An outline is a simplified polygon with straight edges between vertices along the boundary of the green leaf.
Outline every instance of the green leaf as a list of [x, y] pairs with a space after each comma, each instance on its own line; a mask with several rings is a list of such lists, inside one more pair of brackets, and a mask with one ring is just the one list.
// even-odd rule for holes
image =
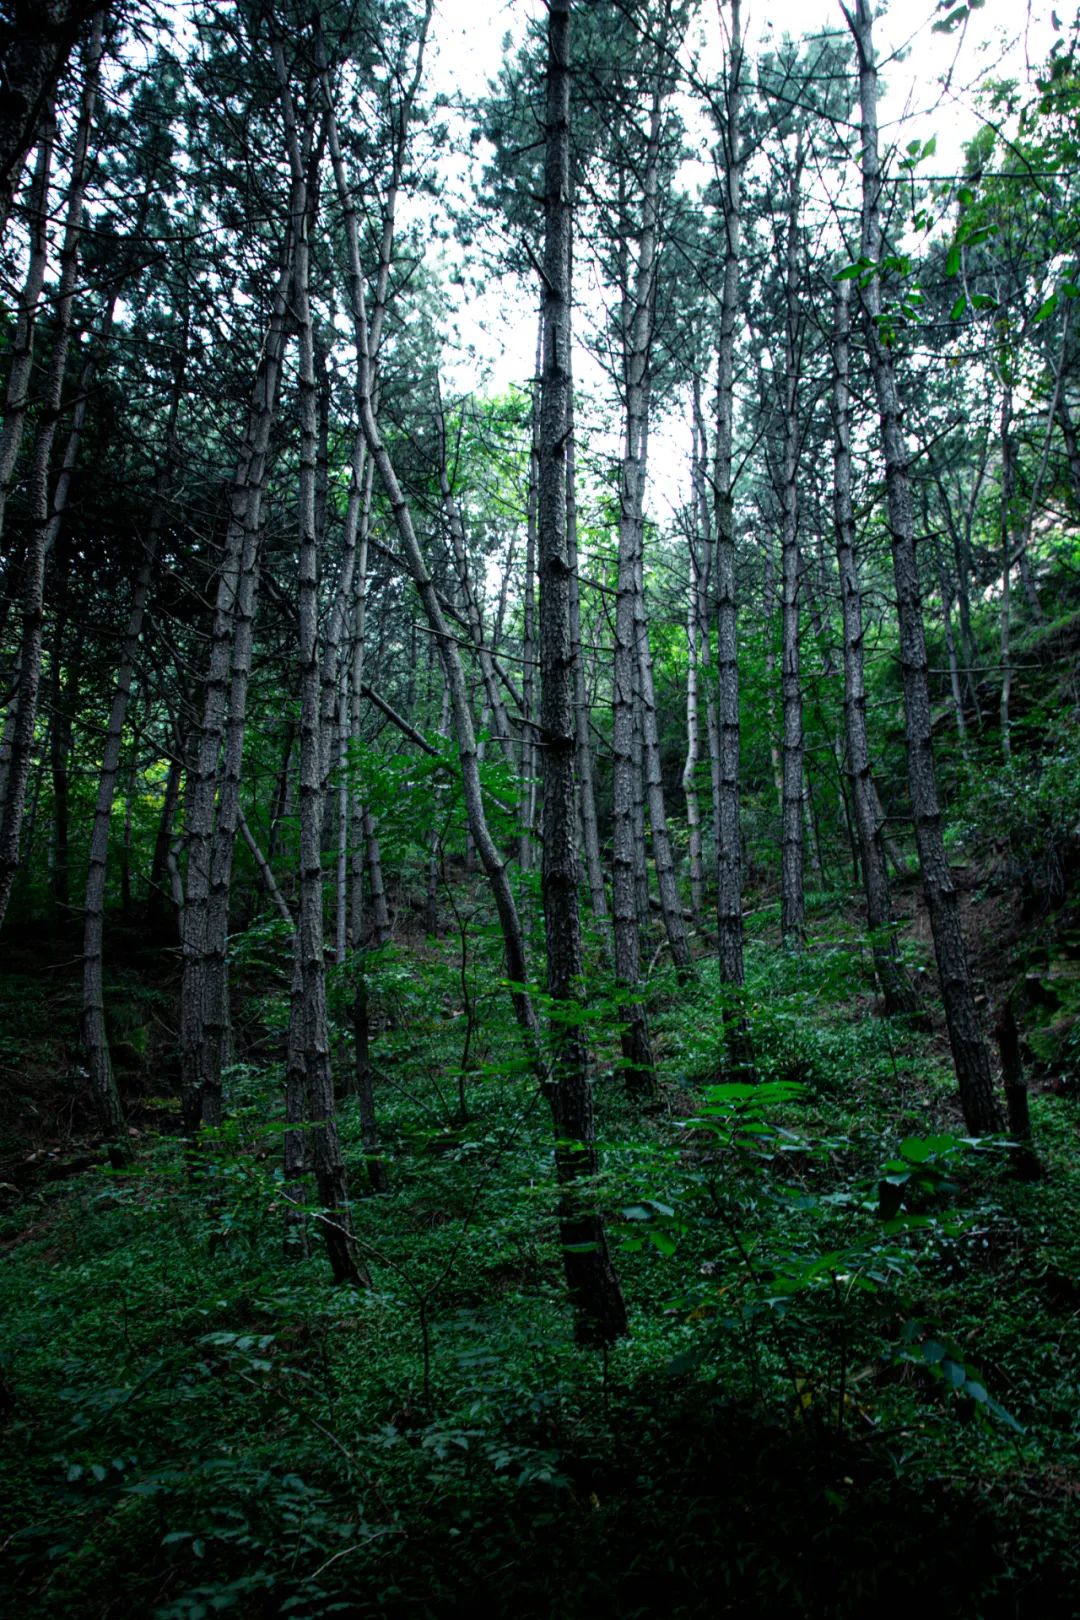
[[1039, 323], [1051, 317], [1056, 309], [1058, 301], [1058, 294], [1055, 290], [1043, 303], [1036, 312], [1033, 318], [1035, 323]]
[[932, 1338], [925, 1341], [922, 1347], [923, 1357], [926, 1363], [930, 1365], [943, 1361], [947, 1354], [946, 1347], [940, 1340]]
[[949, 317], [951, 321], [958, 321], [964, 316], [967, 305], [967, 299], [966, 294], [961, 294], [956, 301], [951, 309]]
[[958, 274], [961, 268], [962, 259], [961, 248], [959, 244], [953, 242], [946, 257], [945, 274], [950, 277]]

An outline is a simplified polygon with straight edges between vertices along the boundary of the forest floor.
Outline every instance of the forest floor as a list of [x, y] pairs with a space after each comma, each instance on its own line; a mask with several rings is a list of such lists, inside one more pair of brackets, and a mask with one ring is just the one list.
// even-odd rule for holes
[[[604, 1354], [574, 1345], [554, 1234], [549, 1129], [505, 1015], [494, 939], [469, 932], [462, 1004], [460, 938], [389, 947], [369, 968], [388, 1196], [367, 1197], [355, 1104], [345, 1098], [341, 1117], [371, 1289], [332, 1288], [321, 1253], [282, 1221], [279, 1088], [284, 999], [266, 977], [285, 973], [284, 945], [272, 931], [253, 930], [236, 943], [242, 1060], [229, 1076], [230, 1125], [205, 1147], [193, 1177], [178, 1143], [175, 1092], [177, 954], [164, 942], [148, 953], [135, 921], [111, 938], [113, 1037], [140, 1155], [137, 1170], [121, 1176], [99, 1163], [76, 1072], [78, 943], [65, 932], [23, 930], [0, 976], [0, 1159], [0, 1589], [17, 1615], [153, 1617], [500, 1614], [599, 1617], [798, 1614], [856, 1618], [883, 1604], [996, 1620], [1074, 1616], [1080, 1606], [1080, 1226], [1075, 1092], [1059, 1064], [1035, 1065], [1032, 1111], [1044, 1178], [1018, 1180], [1007, 1148], [966, 1143], [940, 1030], [916, 1031], [880, 1019], [855, 900], [831, 894], [811, 905], [811, 949], [798, 961], [775, 948], [776, 909], [764, 895], [751, 916], [748, 991], [761, 1082], [751, 1100], [719, 1088], [720, 1000], [709, 964], [689, 991], [656, 971], [651, 1008], [665, 1107], [643, 1120], [625, 1099], [614, 1059], [614, 1009], [596, 996], [597, 1097], [603, 1164], [598, 1186], [630, 1305], [632, 1337]], [[1050, 1041], [1068, 1039], [1071, 920], [1028, 917], [1022, 898], [990, 867], [961, 873], [969, 938], [992, 1001], [1019, 982]], [[915, 886], [899, 888], [913, 970], [929, 976], [929, 951]], [[464, 1123], [458, 1116], [461, 1057], [472, 1017]]]

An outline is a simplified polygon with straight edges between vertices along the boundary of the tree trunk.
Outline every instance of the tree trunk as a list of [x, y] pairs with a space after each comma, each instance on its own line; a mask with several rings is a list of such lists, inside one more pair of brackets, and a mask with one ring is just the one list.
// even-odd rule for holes
[[[901, 426], [901, 407], [892, 358], [881, 329], [882, 296], [880, 274], [875, 268], [861, 287], [865, 335], [877, 399], [886, 472], [887, 501], [897, 602], [908, 755], [908, 777], [917, 846], [936, 953], [950, 1041], [966, 1126], [974, 1136], [996, 1131], [1002, 1122], [994, 1098], [988, 1051], [976, 1009], [956, 891], [945, 850], [933, 754], [928, 670], [916, 558], [907, 450]], [[883, 236], [880, 218], [881, 178], [877, 121], [877, 81], [869, 0], [856, 0], [854, 14], [844, 10], [857, 46], [862, 116], [863, 211], [861, 253], [875, 267], [881, 263]]]
[[[522, 871], [531, 870], [533, 860], [532, 835], [537, 809], [537, 787], [538, 753], [535, 727], [536, 713], [536, 566], [540, 390], [543, 354], [544, 313], [541, 305], [538, 316], [534, 384], [530, 421], [530, 453], [527, 496], [525, 577], [522, 585], [523, 613], [522, 679], [524, 732], [521, 770], [522, 782], [520, 805], [521, 826], [519, 860]], [[568, 500], [574, 500], [571, 469], [568, 484]], [[574, 603], [577, 599], [576, 571], [573, 581]], [[576, 524], [572, 539], [576, 545]]]
[[4, 403], [3, 426], [0, 432], [0, 539], [3, 535], [5, 514], [23, 436], [29, 400], [29, 388], [32, 373], [38, 309], [44, 285], [48, 255], [48, 209], [50, 174], [55, 133], [53, 112], [50, 106], [44, 116], [29, 196], [29, 250], [23, 286], [17, 301], [17, 313]]
[[84, 912], [83, 987], [81, 1029], [91, 1089], [101, 1130], [109, 1145], [114, 1162], [127, 1163], [132, 1156], [123, 1111], [114, 1079], [105, 1020], [103, 981], [103, 933], [107, 862], [111, 815], [117, 784], [123, 737], [139, 640], [154, 570], [161, 527], [160, 519], [151, 526], [145, 556], [136, 581], [105, 736], [96, 805], [92, 825]]
[[[686, 617], [687, 663], [686, 714], [687, 746], [682, 775], [688, 830], [691, 906], [695, 927], [701, 928], [704, 900], [700, 800], [697, 783], [697, 774], [700, 752], [698, 684], [699, 670], [699, 604], [702, 588], [700, 569], [701, 537], [692, 534], [689, 547], [689, 574]], [[692, 459], [692, 475], [696, 483], [700, 466], [695, 419]], [[698, 506], [696, 491], [692, 510], [696, 516]]]
[[[555, 1003], [568, 1003], [581, 994], [582, 953], [578, 904], [578, 863], [574, 832], [574, 692], [567, 529], [567, 442], [570, 431], [570, 77], [569, 44], [570, 0], [552, 0], [549, 8], [545, 171], [544, 344], [540, 415], [538, 482], [538, 540], [540, 592], [541, 734], [543, 750], [544, 834], [542, 865], [548, 992]], [[590, 1184], [598, 1166], [585, 1031], [564, 1017], [553, 1020], [551, 1073], [547, 1088], [556, 1135], [555, 1156], [559, 1189], [559, 1226], [565, 1272], [580, 1341], [607, 1345], [627, 1332], [626, 1310], [599, 1213], [593, 1206]]]
[[571, 428], [567, 443], [566, 477], [567, 507], [566, 527], [569, 570], [571, 656], [573, 661], [575, 733], [577, 780], [583, 840], [592, 913], [603, 937], [606, 951], [611, 949], [610, 929], [597, 817], [591, 740], [589, 734], [590, 706], [581, 643], [581, 627], [575, 472], [575, 449], [573, 433], [573, 389], [571, 372], [570, 396]]
[[[503, 936], [507, 971], [515, 1013], [531, 1047], [539, 1027], [528, 991], [524, 934], [505, 866], [488, 828], [484, 810], [475, 734], [464, 672], [456, 639], [449, 631], [439, 597], [424, 560], [410, 510], [374, 413], [372, 338], [368, 320], [355, 207], [344, 163], [327, 75], [323, 72], [327, 134], [338, 196], [344, 220], [351, 310], [357, 351], [357, 400], [365, 439], [391, 509], [405, 567], [418, 592], [444, 672], [457, 740], [468, 825], [493, 894]], [[394, 177], [383, 206], [388, 229], [392, 225], [397, 184], [404, 163], [405, 143], [420, 72], [431, 4], [425, 10], [415, 69], [398, 118], [398, 148], [394, 161]]]
[[[291, 223], [234, 479], [217, 591], [201, 717], [189, 750], [187, 813], [187, 864], [183, 918], [183, 973], [181, 995], [181, 1057], [183, 1110], [186, 1129], [193, 1134], [201, 1124], [216, 1126], [221, 1119], [221, 1070], [227, 1026], [227, 990], [222, 916], [227, 914], [232, 838], [236, 831], [235, 809], [244, 738], [246, 693], [251, 649], [261, 508], [271, 430], [275, 417], [295, 252]], [[229, 785], [228, 826], [215, 841], [215, 808], [223, 740], [226, 745], [222, 779]], [[290, 218], [295, 221], [302, 209], [295, 195], [290, 199]], [[236, 703], [226, 736], [226, 715], [230, 696]], [[234, 670], [234, 651], [240, 638], [239, 667]]]
[[313, 325], [309, 292], [310, 231], [313, 209], [281, 41], [275, 38], [272, 45], [283, 117], [292, 188], [291, 215], [295, 236], [292, 311], [297, 326], [300, 429], [298, 646], [300, 699], [300, 868], [296, 952], [300, 983], [301, 1019], [307, 1131], [320, 1207], [318, 1221], [335, 1281], [363, 1285], [368, 1281], [359, 1261], [351, 1229], [346, 1173], [336, 1124], [325, 981], [321, 841], [323, 818], [323, 739], [318, 627], [318, 540], [316, 522], [318, 417]]
[[642, 992], [638, 898], [635, 870], [642, 837], [635, 825], [635, 798], [639, 790], [640, 770], [636, 768], [634, 741], [634, 697], [635, 687], [634, 616], [635, 577], [633, 552], [624, 543], [620, 528], [612, 697], [613, 806], [612, 811], [612, 910], [616, 983], [625, 994], [621, 1040], [624, 1082], [631, 1094], [643, 1098], [655, 1094], [655, 1077]]
[[805, 760], [800, 653], [800, 612], [801, 558], [798, 529], [798, 397], [801, 318], [798, 309], [798, 207], [802, 160], [801, 141], [789, 184], [785, 279], [786, 307], [783, 383], [783, 440], [780, 497], [782, 513], [781, 601], [782, 611], [781, 676], [783, 723], [782, 873], [781, 932], [785, 947], [801, 951], [805, 945], [804, 847], [804, 774]]
[[733, 482], [734, 357], [740, 270], [742, 187], [744, 156], [741, 124], [743, 55], [741, 33], [740, 0], [732, 0], [721, 149], [720, 203], [724, 229], [723, 254], [724, 265], [718, 355], [714, 484], [716, 543], [715, 566], [719, 742], [719, 814], [716, 830], [718, 957], [721, 983], [738, 988], [744, 984], [742, 900], [742, 854], [740, 816], [740, 741]]
[[633, 286], [624, 288], [624, 303], [629, 306], [629, 316], [623, 320], [623, 370], [625, 393], [624, 449], [620, 472], [619, 566], [621, 579], [626, 555], [631, 593], [633, 653], [638, 694], [643, 769], [661, 910], [673, 961], [683, 976], [690, 970], [690, 956], [676, 880], [663, 792], [655, 696], [644, 599], [644, 515], [650, 399], [650, 355], [653, 337], [658, 241], [658, 204], [660, 141], [664, 113], [660, 83], [654, 89], [642, 187], [641, 219]]
[[64, 236], [56, 297], [52, 348], [29, 473], [29, 536], [23, 568], [22, 624], [14, 718], [7, 754], [5, 788], [0, 817], [0, 922], [2, 926], [19, 861], [20, 835], [38, 711], [44, 619], [44, 582], [49, 516], [49, 469], [61, 405], [72, 326], [90, 133], [97, 93], [103, 42], [103, 16], [98, 12], [86, 54], [83, 91], [73, 153]]
[[834, 430], [834, 518], [843, 625], [844, 710], [848, 760], [872, 955], [888, 1014], [916, 1011], [917, 999], [899, 959], [889, 889], [887, 867], [871, 770], [866, 712], [862, 593], [855, 548], [851, 455], [851, 403], [849, 373], [850, 335], [850, 281], [837, 282], [835, 299], [833, 420]]

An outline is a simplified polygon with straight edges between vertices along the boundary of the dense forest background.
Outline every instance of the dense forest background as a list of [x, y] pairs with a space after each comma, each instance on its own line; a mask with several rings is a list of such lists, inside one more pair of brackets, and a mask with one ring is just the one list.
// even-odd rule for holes
[[[446, 88], [448, 20], [429, 0], [5, 1], [0, 4], [0, 1296], [0, 1591], [23, 1616], [646, 1615], [862, 1615], [889, 1599], [965, 1616], [1065, 1617], [1080, 1605], [1080, 1266], [1076, 1116], [1080, 1071], [1080, 312], [1080, 16], [1054, 12], [1043, 60], [1019, 47], [979, 79], [960, 159], [896, 114], [868, 0], [850, 0], [821, 35], [752, 34], [737, 0], [553, 0], [515, 10], [498, 74], [477, 100]], [[943, 0], [926, 18], [941, 98], [970, 66], [982, 0]], [[501, 323], [536, 361], [496, 387], [482, 332]]]

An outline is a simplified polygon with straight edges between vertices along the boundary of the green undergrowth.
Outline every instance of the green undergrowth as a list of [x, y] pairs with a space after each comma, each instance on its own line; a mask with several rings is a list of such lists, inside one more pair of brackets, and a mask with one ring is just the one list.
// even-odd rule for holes
[[[2, 1580], [10, 1612], [31, 1616], [451, 1615], [462, 1611], [570, 1617], [788, 1613], [853, 1618], [901, 1601], [969, 1617], [1070, 1615], [1080, 1591], [1072, 1509], [1080, 1483], [1080, 1245], [1071, 1099], [1032, 1099], [1044, 1179], [1018, 1181], [1006, 1145], [966, 1141], [935, 1038], [879, 1019], [865, 951], [848, 945], [822, 905], [814, 947], [800, 960], [752, 942], [745, 1003], [760, 1073], [754, 1087], [723, 1081], [722, 1003], [709, 965], [689, 992], [655, 979], [651, 1026], [662, 1067], [663, 1107], [643, 1118], [624, 1096], [615, 1059], [614, 1005], [591, 997], [602, 1166], [592, 1193], [605, 1212], [631, 1310], [632, 1336], [605, 1355], [575, 1346], [563, 1295], [547, 1115], [494, 998], [467, 1052], [460, 962], [390, 951], [369, 963], [383, 1151], [391, 1192], [369, 1197], [354, 1101], [343, 1101], [342, 1126], [369, 1289], [332, 1288], [314, 1231], [288, 1224], [280, 1176], [280, 1073], [254, 1060], [229, 1074], [230, 1122], [189, 1168], [174, 1138], [149, 1139], [133, 1174], [86, 1174], [14, 1204], [4, 1219], [0, 1295]], [[271, 1008], [248, 1010], [272, 1036]]]

